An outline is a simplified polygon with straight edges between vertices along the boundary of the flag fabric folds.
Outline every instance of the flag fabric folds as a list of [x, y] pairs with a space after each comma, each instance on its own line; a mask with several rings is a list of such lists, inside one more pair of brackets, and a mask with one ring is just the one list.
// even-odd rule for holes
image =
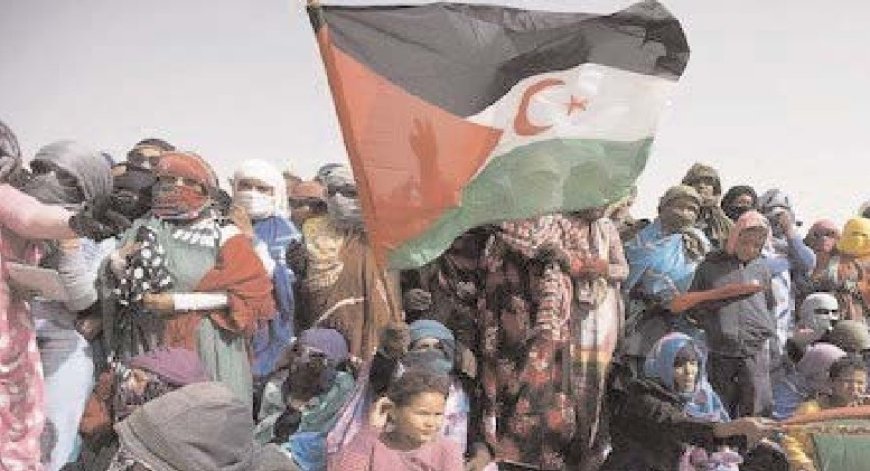
[[353, 171], [358, 182], [369, 238], [381, 260], [396, 269], [421, 266], [441, 254], [460, 233], [479, 225], [559, 211], [576, 210], [616, 201], [627, 193], [646, 164], [657, 122], [689, 58], [688, 45], [680, 23], [657, 1], [645, 1], [610, 15], [535, 11], [489, 5], [438, 3], [413, 6], [379, 6], [359, 7], [316, 5], [309, 8]]

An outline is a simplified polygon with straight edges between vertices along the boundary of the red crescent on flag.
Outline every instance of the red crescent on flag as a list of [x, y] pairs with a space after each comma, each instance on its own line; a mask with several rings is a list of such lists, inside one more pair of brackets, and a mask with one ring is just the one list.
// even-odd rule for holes
[[552, 127], [551, 125], [545, 126], [538, 126], [531, 123], [528, 118], [528, 110], [532, 97], [539, 92], [550, 87], [560, 85], [564, 85], [564, 81], [560, 79], [550, 78], [541, 81], [529, 86], [523, 94], [519, 105], [517, 115], [514, 121], [514, 129], [516, 134], [520, 136], [532, 136], [545, 131]]

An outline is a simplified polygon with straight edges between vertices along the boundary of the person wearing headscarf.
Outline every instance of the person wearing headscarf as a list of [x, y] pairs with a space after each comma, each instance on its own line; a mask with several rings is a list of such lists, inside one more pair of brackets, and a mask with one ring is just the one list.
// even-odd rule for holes
[[642, 230], [633, 238], [625, 241], [625, 253], [629, 266], [629, 275], [622, 287], [627, 296], [630, 314], [621, 353], [628, 356], [627, 360], [635, 373], [641, 373], [643, 362], [654, 342], [668, 331], [689, 329], [684, 318], [671, 312], [669, 306], [674, 297], [688, 290], [696, 269], [710, 248], [709, 242], [704, 234], [694, 226], [701, 209], [701, 197], [694, 188], [684, 185], [678, 185], [667, 190], [660, 200], [658, 208], [659, 216], [653, 223]]
[[292, 220], [298, 228], [303, 228], [308, 219], [314, 218], [327, 214], [326, 189], [320, 182], [313, 181], [303, 181], [294, 185], [291, 193], [289, 193], [289, 201], [292, 212]]
[[259, 422], [255, 431], [255, 437], [259, 443], [277, 443], [291, 454], [296, 465], [303, 471], [318, 471], [326, 468], [326, 436], [333, 428], [340, 413], [354, 391], [355, 379], [349, 364], [349, 353], [347, 341], [338, 330], [314, 328], [303, 331], [292, 345], [287, 348], [279, 368], [269, 379], [264, 388], [263, 399], [258, 415]]
[[[793, 416], [798, 417], [816, 414], [826, 409], [833, 408], [854, 407], [866, 404], [868, 379], [868, 372], [862, 360], [858, 357], [845, 355], [838, 358], [827, 366], [827, 374], [822, 377], [824, 386], [819, 387], [815, 394], [809, 397], [807, 401], [800, 405]], [[783, 439], [783, 447], [786, 451], [791, 469], [812, 471], [816, 471], [816, 445], [811, 433], [795, 428], [785, 435]], [[823, 463], [821, 469], [827, 469]]]
[[743, 213], [750, 210], [757, 210], [758, 197], [756, 191], [751, 186], [743, 185], [737, 185], [728, 189], [728, 190], [722, 198], [720, 205], [723, 211], [728, 218], [736, 222]]
[[811, 398], [815, 397], [819, 394], [827, 392], [828, 380], [828, 370], [833, 363], [840, 358], [844, 357], [848, 354], [838, 347], [829, 343], [819, 342], [807, 347], [800, 360], [796, 362], [795, 366], [784, 379], [776, 385], [779, 389], [772, 417], [777, 420], [785, 420], [793, 416], [800, 405]]
[[836, 245], [836, 249], [828, 259], [826, 264], [818, 264], [813, 277], [816, 289], [832, 292], [838, 299], [842, 313], [842, 318], [863, 321], [867, 320], [870, 310], [870, 276], [866, 275], [870, 269], [870, 219], [864, 218], [853, 218], [847, 222]]
[[155, 169], [162, 154], [175, 151], [176, 149], [173, 145], [161, 139], [155, 138], [147, 138], [138, 142], [127, 154], [127, 161], [132, 165], [148, 169]]
[[777, 188], [764, 193], [759, 199], [759, 210], [767, 219], [771, 228], [771, 243], [764, 251], [764, 257], [768, 263], [773, 274], [773, 292], [776, 303], [775, 312], [777, 327], [777, 338], [780, 350], [784, 347], [787, 338], [794, 329], [795, 318], [794, 313], [797, 305], [798, 285], [806, 288], [811, 285], [810, 278], [816, 264], [815, 254], [804, 242], [797, 231], [795, 214], [790, 198]]
[[252, 409], [253, 387], [248, 348], [258, 325], [274, 317], [275, 309], [271, 280], [252, 244], [253, 232], [242, 232], [239, 226], [225, 221], [214, 207], [217, 178], [205, 160], [193, 153], [171, 152], [162, 155], [155, 171], [158, 181], [154, 193], [151, 216], [137, 221], [122, 237], [121, 247], [111, 256], [109, 265], [118, 282], [116, 296], [121, 307], [114, 322], [123, 322], [125, 316], [143, 316], [152, 320], [156, 345], [143, 346], [146, 350], [161, 346], [185, 348], [197, 352], [211, 379], [224, 383]]
[[[45, 204], [13, 187], [0, 177], [0, 243], [0, 263], [5, 268], [0, 271], [0, 339], [0, 393], [0, 418], [0, 468], [36, 471], [43, 469], [40, 460], [40, 438], [43, 432], [45, 420], [44, 384], [42, 363], [37, 345], [36, 333], [31, 317], [26, 290], [17, 288], [5, 267], [10, 263], [36, 264], [40, 258], [41, 239], [69, 239], [78, 237], [69, 224], [71, 213], [59, 206]], [[17, 142], [6, 126], [0, 123], [0, 169], [18, 169], [21, 165]], [[8, 177], [10, 170], [1, 174]]]
[[[687, 335], [675, 332], [658, 339], [648, 356], [644, 368], [644, 377], [631, 379], [611, 401], [613, 449], [601, 471], [694, 470], [731, 470], [744, 460], [726, 446], [730, 437], [756, 434], [768, 428], [766, 422], [753, 418], [745, 418], [732, 421], [726, 409], [706, 378], [704, 348]], [[786, 469], [782, 467], [765, 469]]]
[[243, 471], [279, 471], [294, 470], [293, 463], [279, 447], [273, 445], [261, 446], [251, 440], [254, 425], [250, 412], [245, 403], [223, 384], [215, 382], [202, 382], [180, 388], [145, 404], [116, 426], [116, 431], [120, 438], [120, 446], [107, 471], [134, 471], [142, 469], [158, 471], [183, 470]]
[[629, 273], [616, 227], [599, 207], [574, 213], [555, 213], [526, 220], [503, 222], [490, 237], [483, 254], [482, 265], [485, 280], [479, 312], [481, 347], [480, 375], [483, 388], [483, 423], [485, 437], [497, 463], [514, 463], [535, 469], [554, 470], [569, 466], [591, 467], [601, 460], [607, 443], [604, 419], [601, 408], [605, 372], [611, 361], [623, 317], [620, 284]]
[[775, 336], [776, 328], [772, 312], [774, 306], [771, 285], [772, 274], [768, 265], [762, 257], [762, 251], [769, 238], [770, 228], [766, 218], [756, 211], [748, 211], [739, 218], [728, 239], [724, 250], [710, 252], [696, 271], [689, 291], [702, 291], [735, 283], [758, 284], [762, 289], [756, 293], [712, 303], [698, 305], [689, 312], [704, 330], [710, 354], [708, 369], [710, 381], [733, 417], [769, 415], [772, 404], [770, 374], [769, 340]]
[[145, 404], [179, 388], [192, 384], [210, 381], [196, 353], [185, 349], [171, 348], [154, 350], [134, 357], [125, 363], [117, 363], [110, 369], [102, 373], [85, 409], [80, 430], [85, 439], [85, 446], [75, 466], [69, 470], [105, 471], [118, 449], [118, 436], [114, 433], [113, 426], [130, 416], [133, 412]]
[[694, 187], [702, 199], [701, 211], [695, 226], [700, 229], [706, 235], [715, 251], [723, 248], [728, 238], [730, 230], [734, 223], [723, 211], [719, 206], [719, 200], [722, 194], [721, 181], [717, 172], [714, 168], [697, 162], [688, 171], [682, 180], [682, 184]]
[[[94, 306], [98, 298], [96, 285], [99, 263], [112, 251], [114, 243], [110, 240], [98, 243], [88, 239], [69, 239], [43, 244], [45, 255], [39, 266], [57, 271], [68, 295], [66, 299], [51, 299], [38, 297], [32, 300], [31, 305], [45, 377], [45, 394], [47, 419], [52, 431], [44, 448], [48, 469], [57, 470], [67, 463], [76, 460], [80, 442], [78, 431], [79, 422], [92, 387], [95, 367], [93, 352], [88, 340], [76, 328], [80, 313]], [[41, 148], [29, 164], [34, 175], [23, 190], [43, 203], [76, 210], [89, 200], [110, 194], [112, 187], [110, 165], [101, 153], [74, 141], [59, 141]]]
[[288, 266], [286, 258], [287, 249], [292, 243], [301, 243], [301, 234], [290, 220], [288, 203], [283, 182], [276, 168], [265, 161], [254, 159], [243, 162], [235, 171], [232, 180], [234, 203], [244, 209], [247, 216], [251, 219], [256, 237], [256, 247], [261, 260], [272, 278], [273, 294], [278, 311], [273, 318], [258, 326], [251, 345], [253, 356], [252, 370], [256, 381], [261, 382], [275, 370], [277, 362], [284, 349], [289, 343], [295, 332], [295, 303], [293, 287], [296, 281], [295, 275]]
[[308, 318], [299, 323], [303, 326], [333, 328], [339, 331], [347, 338], [352, 356], [366, 360], [370, 359], [377, 347], [379, 333], [386, 324], [402, 320], [398, 280], [396, 275], [381, 268], [367, 239], [357, 187], [350, 169], [345, 164], [331, 167], [320, 176], [327, 189], [327, 215], [307, 220], [303, 228], [305, 245], [296, 247], [295, 252], [287, 255], [295, 262], [291, 268], [302, 278], [301, 294]]

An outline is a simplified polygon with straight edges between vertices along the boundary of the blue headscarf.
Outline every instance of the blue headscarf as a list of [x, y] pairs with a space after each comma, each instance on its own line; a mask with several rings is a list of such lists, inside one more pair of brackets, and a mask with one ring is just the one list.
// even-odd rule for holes
[[648, 355], [645, 364], [644, 373], [647, 378], [655, 380], [670, 391], [674, 391], [674, 363], [678, 353], [685, 347], [693, 348], [699, 360], [695, 391], [680, 395], [684, 402], [683, 412], [692, 417], [706, 419], [712, 422], [726, 422], [730, 419], [718, 395], [713, 390], [706, 377], [706, 356], [703, 350], [695, 340], [685, 334], [674, 332], [666, 335], [657, 341]]
[[[629, 293], [637, 284], [645, 295], [663, 300], [671, 300], [674, 295], [687, 291], [700, 260], [691, 258], [686, 252], [682, 233], [664, 234], [660, 220], [656, 219], [654, 223], [644, 228], [632, 239], [624, 243], [625, 255], [629, 265], [629, 274], [622, 288]], [[687, 229], [699, 240], [708, 244], [706, 237], [696, 228]]]
[[272, 277], [273, 293], [278, 311], [275, 316], [256, 331], [252, 343], [254, 358], [252, 372], [255, 377], [265, 377], [272, 373], [285, 348], [295, 334], [294, 319], [295, 315], [294, 310], [295, 302], [293, 292], [293, 285], [297, 279], [287, 264], [285, 258], [287, 248], [292, 242], [301, 240], [301, 234], [289, 219], [282, 216], [272, 216], [257, 221], [254, 226], [256, 238], [267, 245], [270, 257], [276, 262]]
[[410, 340], [412, 344], [422, 339], [431, 338], [437, 339], [441, 344], [441, 352], [435, 351], [423, 352], [411, 351], [406, 354], [402, 362], [405, 366], [423, 367], [439, 374], [447, 374], [452, 371], [456, 348], [455, 337], [449, 329], [438, 321], [427, 319], [422, 319], [414, 322], [409, 325]]

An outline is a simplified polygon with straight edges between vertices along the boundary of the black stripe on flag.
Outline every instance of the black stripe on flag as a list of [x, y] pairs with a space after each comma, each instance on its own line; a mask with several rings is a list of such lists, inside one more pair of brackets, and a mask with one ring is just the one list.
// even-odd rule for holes
[[657, 1], [645, 1], [610, 15], [533, 11], [489, 5], [438, 3], [415, 6], [374, 6], [366, 7], [328, 6], [312, 7], [309, 14], [316, 31], [326, 22], [333, 42], [337, 47], [408, 92], [459, 116], [472, 116], [495, 102], [522, 79], [547, 72], [570, 69], [584, 63], [595, 63], [639, 73], [677, 79], [685, 69], [689, 55], [689, 47], [680, 23]]

